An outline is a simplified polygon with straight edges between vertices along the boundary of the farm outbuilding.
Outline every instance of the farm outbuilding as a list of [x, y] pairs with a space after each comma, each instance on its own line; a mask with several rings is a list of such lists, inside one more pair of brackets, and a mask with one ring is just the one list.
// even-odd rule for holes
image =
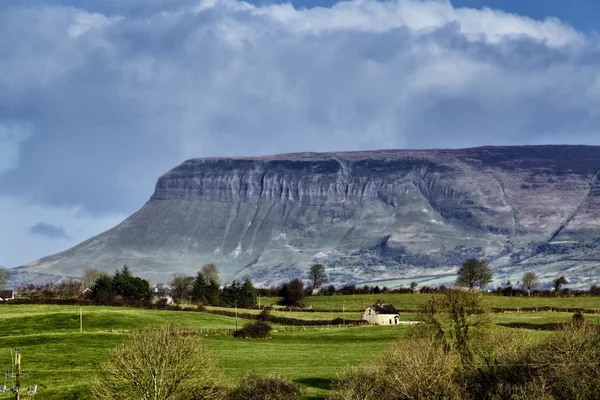
[[0, 290], [0, 301], [3, 301], [14, 300], [14, 294], [13, 290]]
[[368, 322], [373, 325], [395, 325], [399, 324], [400, 320], [399, 312], [393, 305], [389, 304], [383, 304], [379, 302], [377, 304], [370, 306], [365, 310], [363, 314], [362, 319]]

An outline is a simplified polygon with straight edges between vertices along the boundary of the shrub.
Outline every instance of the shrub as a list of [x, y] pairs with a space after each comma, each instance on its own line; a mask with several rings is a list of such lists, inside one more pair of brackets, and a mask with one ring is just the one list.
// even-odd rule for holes
[[563, 330], [555, 333], [534, 350], [535, 360], [542, 367], [540, 372], [548, 383], [550, 391], [556, 398], [565, 399], [600, 399], [600, 393], [600, 340], [600, 335], [597, 327], [588, 325], [573, 325]]
[[578, 312], [573, 314], [571, 322], [574, 326], [579, 327], [583, 326], [586, 322], [584, 316], [581, 312]]
[[229, 395], [229, 400], [299, 400], [302, 396], [302, 391], [298, 385], [287, 379], [272, 375], [267, 376], [247, 376], [235, 390]]
[[361, 366], [351, 368], [338, 378], [334, 383], [334, 390], [331, 400], [396, 400], [421, 399], [459, 399], [463, 398], [460, 387], [456, 383], [454, 379], [454, 372], [459, 362], [457, 355], [445, 352], [441, 345], [430, 339], [414, 339], [406, 339], [393, 345], [381, 356]]
[[233, 336], [237, 338], [270, 338], [270, 331], [272, 330], [271, 326], [267, 323], [263, 321], [255, 321], [257, 322], [249, 323], [245, 324], [243, 328], [234, 332]]
[[[518, 340], [512, 340], [508, 346], [498, 342], [492, 356], [485, 357], [480, 367], [467, 370], [463, 378], [472, 399], [540, 399], [591, 400], [600, 398], [600, 337], [599, 328], [588, 325], [580, 325], [570, 324], [564, 329], [553, 334], [539, 343], [532, 342], [528, 343], [522, 338]], [[507, 332], [502, 332], [500, 336], [505, 336]]]
[[269, 321], [270, 318], [270, 314], [269, 310], [265, 309], [264, 309], [258, 314], [257, 319], [259, 321]]
[[544, 399], [539, 393], [546, 393], [542, 381], [537, 380], [534, 365], [530, 362], [531, 349], [536, 342], [533, 336], [528, 332], [502, 330], [487, 332], [483, 335], [477, 345], [475, 362], [458, 370], [457, 379], [460, 385], [466, 388], [470, 398], [475, 399]]
[[190, 334], [189, 330], [179, 329], [171, 325], [164, 325], [137, 332], [127, 339], [111, 354], [110, 359], [103, 367], [101, 374], [94, 383], [92, 389], [96, 400], [132, 399], [155, 400], [201, 400], [217, 400], [226, 398], [224, 390], [220, 387], [212, 356], [198, 335]]

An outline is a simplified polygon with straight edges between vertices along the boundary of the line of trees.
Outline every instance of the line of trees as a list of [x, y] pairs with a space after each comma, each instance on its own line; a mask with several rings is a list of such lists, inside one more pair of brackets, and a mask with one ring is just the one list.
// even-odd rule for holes
[[139, 277], [133, 276], [127, 265], [124, 265], [122, 269], [116, 271], [114, 275], [102, 274], [95, 281], [92, 288], [92, 297], [96, 300], [98, 304], [133, 303], [148, 301], [152, 298], [152, 293], [150, 287], [150, 283], [146, 280]]
[[177, 273], [173, 275], [173, 279], [169, 282], [172, 292], [173, 301], [177, 303], [190, 302], [194, 304], [229, 307], [252, 308], [256, 306], [257, 302], [257, 292], [251, 280], [246, 278], [243, 283], [236, 280], [232, 281], [232, 283], [221, 288], [219, 276], [217, 267], [213, 264], [206, 264], [197, 273], [195, 277]]
[[[321, 264], [313, 264], [304, 280], [297, 278], [283, 284], [266, 288], [255, 288], [251, 280], [235, 281], [221, 288], [218, 270], [214, 264], [206, 264], [193, 276], [180, 273], [173, 274], [172, 280], [168, 283], [171, 288], [169, 293], [175, 303], [190, 303], [204, 305], [247, 308], [251, 308], [257, 305], [257, 296], [282, 298], [281, 304], [289, 306], [301, 306], [305, 296], [318, 295], [328, 296], [339, 295], [404, 293], [441, 293], [449, 288], [443, 285], [436, 287], [422, 286], [419, 290], [417, 282], [411, 282], [409, 287], [392, 289], [386, 287], [363, 285], [364, 286], [346, 285], [337, 288], [333, 285], [326, 285], [328, 281], [325, 267]], [[73, 299], [78, 297], [85, 288], [91, 289], [93, 299], [100, 304], [131, 303], [151, 300], [153, 296], [148, 281], [132, 275], [128, 267], [125, 266], [111, 275], [99, 269], [87, 269], [81, 280], [64, 280], [59, 283], [34, 286], [30, 285], [20, 287], [18, 291], [21, 296], [35, 300], [64, 299]], [[539, 285], [539, 278], [534, 272], [525, 272], [520, 282], [514, 285], [509, 281], [492, 290], [492, 294], [508, 296], [555, 296], [559, 295], [580, 296], [600, 296], [600, 286], [592, 285], [588, 291], [580, 290], [569, 290], [563, 286], [569, 283], [563, 275], [553, 281], [554, 290], [535, 290]], [[459, 269], [455, 285], [472, 291], [485, 289], [493, 281], [493, 274], [487, 262], [482, 260], [469, 259]], [[8, 273], [5, 268], [0, 268], [0, 288], [8, 279]], [[166, 292], [156, 295], [162, 301], [166, 301]]]

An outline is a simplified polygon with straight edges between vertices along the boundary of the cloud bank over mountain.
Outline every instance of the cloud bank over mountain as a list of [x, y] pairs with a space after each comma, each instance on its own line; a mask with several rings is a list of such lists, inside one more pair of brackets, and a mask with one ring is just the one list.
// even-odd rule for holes
[[[300, 151], [336, 151], [387, 148], [431, 148], [554, 143], [599, 144], [600, 57], [598, 37], [585, 35], [557, 19], [536, 20], [495, 10], [456, 8], [446, 1], [395, 0], [382, 2], [363, 0], [338, 3], [328, 8], [296, 9], [288, 4], [253, 5], [233, 0], [213, 1], [80, 1], [73, 6], [22, 3], [10, 0], [0, 5], [0, 216], [0, 263], [14, 266], [63, 249], [104, 230], [142, 206], [152, 192], [157, 177], [185, 159], [206, 156], [245, 156]], [[64, 228], [65, 237], [41, 243], [42, 237], [29, 232], [30, 227], [41, 221]]]

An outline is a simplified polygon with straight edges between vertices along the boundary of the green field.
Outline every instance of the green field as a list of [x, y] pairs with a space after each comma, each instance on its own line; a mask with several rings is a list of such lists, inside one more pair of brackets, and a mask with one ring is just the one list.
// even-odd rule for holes
[[[172, 322], [202, 332], [206, 343], [212, 348], [226, 384], [233, 387], [245, 374], [277, 373], [302, 384], [309, 399], [326, 399], [332, 379], [339, 372], [370, 358], [409, 330], [410, 326], [374, 327], [297, 327], [274, 325], [273, 338], [268, 340], [236, 340], [229, 333], [236, 325], [236, 318], [193, 311], [165, 311], [110, 307], [83, 307], [83, 333], [79, 332], [79, 306], [29, 305], [1, 305], [0, 310], [0, 371], [11, 369], [11, 348], [20, 347], [23, 360], [23, 368], [29, 372], [24, 379], [23, 386], [39, 384], [38, 399], [90, 399], [89, 384], [101, 371], [101, 365], [107, 358], [109, 352], [125, 339], [130, 331], [158, 323]], [[416, 309], [419, 303], [428, 299], [430, 295], [390, 295], [314, 297], [306, 300], [315, 308], [326, 307], [337, 309], [341, 305], [347, 308], [360, 308], [360, 301], [371, 303], [378, 298], [391, 302], [399, 308]], [[501, 302], [503, 307], [551, 306], [597, 308], [597, 298], [568, 299], [512, 298], [490, 296], [489, 300], [497, 307]], [[518, 322], [543, 323], [569, 321], [571, 313], [540, 312], [536, 313], [503, 313], [491, 315], [492, 321], [497, 323]], [[360, 312], [299, 312], [273, 311], [271, 315], [303, 319], [360, 319]], [[600, 323], [600, 315], [585, 315], [589, 322]], [[401, 320], [415, 320], [415, 313], [402, 313]], [[238, 317], [237, 322], [240, 327], [246, 321]], [[238, 310], [242, 312], [258, 313], [258, 310]], [[5, 394], [0, 399], [10, 399], [13, 395]]]
[[[116, 347], [127, 335], [124, 331], [142, 328], [154, 323], [173, 322], [202, 331], [232, 329], [235, 325], [235, 318], [195, 312], [160, 311], [103, 307], [83, 307], [84, 332], [79, 334], [79, 307], [65, 306], [6, 306], [0, 307], [0, 370], [10, 369], [12, 348], [17, 347], [21, 349], [23, 368], [29, 372], [24, 379], [24, 385], [39, 384], [38, 399], [64, 399], [89, 398], [88, 386], [90, 381], [101, 372], [100, 367], [112, 348]], [[331, 379], [348, 365], [357, 364], [383, 349], [403, 333], [407, 327], [389, 327], [322, 328], [278, 327], [271, 340], [238, 340], [227, 334], [206, 336], [204, 340], [214, 350], [217, 361], [227, 383], [233, 387], [242, 376], [251, 373], [275, 373], [288, 377], [301, 384], [306, 390], [308, 398], [326, 398]], [[4, 394], [0, 399], [13, 398], [8, 394]], [[246, 321], [239, 319], [239, 325]]]
[[[372, 294], [368, 295], [349, 295], [317, 296], [307, 297], [304, 301], [305, 307], [321, 310], [361, 310], [372, 304], [374, 304], [380, 299], [385, 303], [390, 303], [399, 309], [405, 309], [416, 310], [419, 306], [427, 301], [434, 295], [430, 294]], [[487, 295], [486, 299], [492, 307], [505, 308], [548, 307], [573, 308], [596, 309], [600, 310], [600, 297], [560, 297], [556, 298], [548, 297], [517, 297], [497, 296]], [[273, 297], [264, 297], [260, 299], [262, 305], [277, 305], [281, 298]]]

